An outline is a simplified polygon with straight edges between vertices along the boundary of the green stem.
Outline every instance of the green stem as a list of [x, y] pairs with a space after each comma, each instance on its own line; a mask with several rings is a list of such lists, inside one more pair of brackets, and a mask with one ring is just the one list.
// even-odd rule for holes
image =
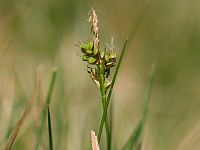
[[[100, 61], [100, 65], [98, 66], [99, 72], [100, 88], [102, 101], [103, 107], [103, 112], [104, 114], [106, 110], [107, 112], [106, 105], [106, 91], [104, 86], [105, 82], [105, 78], [104, 76], [105, 72], [104, 61]], [[110, 150], [110, 134], [109, 123], [108, 118], [106, 115], [105, 122], [106, 137], [107, 141], [107, 149]], [[100, 144], [101, 136], [101, 135], [103, 128], [104, 123], [101, 123], [100, 126], [98, 134], [98, 141]]]
[[41, 118], [41, 122], [39, 128], [37, 132], [37, 139], [36, 143], [35, 150], [38, 150], [41, 143], [42, 139], [43, 128], [45, 123], [46, 117], [46, 106], [49, 105], [50, 105], [51, 100], [53, 91], [55, 84], [57, 73], [57, 68], [53, 68], [52, 76], [51, 79], [49, 87], [48, 92], [45, 103], [45, 107], [42, 108]]
[[115, 73], [114, 74], [110, 89], [108, 94], [106, 102], [103, 113], [100, 125], [98, 136], [99, 142], [101, 137], [102, 131], [102, 127], [103, 129], [104, 122], [106, 122], [107, 118], [107, 111], [109, 104], [112, 92], [114, 85], [119, 69], [119, 68], [121, 64], [124, 53], [126, 46], [128, 40], [126, 40], [123, 47], [122, 52], [120, 56], [119, 62], [118, 62]]
[[48, 120], [48, 124], [49, 138], [49, 149], [52, 150], [53, 150], [53, 140], [52, 131], [51, 118], [49, 106], [48, 104], [47, 106], [48, 114], [47, 112]]

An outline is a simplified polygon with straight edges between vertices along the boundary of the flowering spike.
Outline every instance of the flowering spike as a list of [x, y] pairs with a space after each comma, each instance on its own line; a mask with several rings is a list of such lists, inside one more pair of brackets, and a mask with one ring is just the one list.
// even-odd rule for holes
[[[100, 79], [99, 75], [103, 75], [104, 81], [104, 85], [105, 91], [106, 93], [109, 87], [110, 87], [111, 81], [109, 80], [108, 79], [110, 75], [110, 68], [114, 66], [115, 66], [117, 59], [117, 54], [114, 50], [113, 46], [108, 48], [110, 49], [108, 50], [107, 51], [106, 47], [101, 51], [100, 52], [99, 43], [98, 24], [98, 19], [95, 11], [92, 7], [89, 13], [89, 20], [88, 20], [92, 25], [91, 27], [92, 39], [87, 42], [81, 43], [80, 41], [78, 44], [81, 50], [82, 54], [82, 60], [87, 62], [88, 64], [88, 72], [93, 81], [99, 89], [100, 87]], [[99, 67], [103, 67], [104, 73], [102, 74], [100, 72]]]

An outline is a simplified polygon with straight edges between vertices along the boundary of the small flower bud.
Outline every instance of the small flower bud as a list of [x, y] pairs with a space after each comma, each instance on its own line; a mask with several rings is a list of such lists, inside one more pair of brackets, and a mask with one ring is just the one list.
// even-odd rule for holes
[[110, 86], [111, 85], [111, 81], [110, 81], [107, 79], [106, 78], [104, 85], [105, 90], [106, 88], [106, 92], [107, 90]]
[[89, 57], [87, 61], [89, 64], [95, 64], [97, 60], [97, 59], [93, 57]]
[[93, 47], [93, 42], [90, 42], [86, 43], [80, 44], [81, 51], [84, 53], [87, 51], [91, 51]]
[[94, 48], [93, 53], [94, 57], [95, 56], [98, 54], [99, 50], [96, 48]]
[[103, 50], [100, 54], [100, 56], [103, 60], [105, 54]]
[[109, 61], [109, 55], [107, 54], [106, 53], [105, 58], [106, 63], [110, 62]]
[[109, 56], [110, 59], [116, 59], [117, 57], [117, 56], [116, 52], [112, 51], [110, 51]]
[[82, 56], [82, 60], [84, 61], [88, 61], [88, 57], [84, 54]]
[[86, 55], [90, 55], [94, 52], [90, 49], [86, 49], [85, 55], [86, 53]]

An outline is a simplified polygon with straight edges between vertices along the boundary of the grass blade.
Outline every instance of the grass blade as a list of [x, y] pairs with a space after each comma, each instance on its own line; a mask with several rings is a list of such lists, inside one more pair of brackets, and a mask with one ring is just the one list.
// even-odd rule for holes
[[151, 2], [145, 2], [147, 3], [143, 6], [142, 7], [140, 11], [138, 12], [137, 17], [135, 22], [134, 20], [135, 24], [134, 23], [133, 28], [129, 37], [130, 42], [132, 42], [132, 40], [134, 40], [136, 35], [137, 35], [138, 30], [141, 24], [144, 17], [148, 11], [150, 7]]
[[57, 74], [57, 69], [55, 66], [52, 71], [52, 76], [49, 88], [46, 101], [46, 104], [49, 105], [50, 103], [53, 91], [53, 89], [54, 87]]
[[99, 129], [98, 136], [99, 141], [100, 141], [102, 133], [104, 123], [107, 117], [107, 112], [111, 96], [112, 92], [115, 82], [119, 69], [119, 68], [121, 64], [121, 63], [124, 53], [126, 46], [128, 40], [126, 40], [123, 47], [122, 52], [120, 56], [120, 58], [115, 71], [111, 85], [106, 101], [105, 108], [103, 112], [103, 113]]
[[47, 105], [48, 113], [48, 126], [49, 140], [49, 149], [52, 150], [53, 150], [53, 141], [52, 130], [51, 121], [51, 117], [50, 112], [49, 105]]
[[141, 119], [138, 123], [134, 130], [133, 131], [131, 136], [128, 141], [125, 145], [122, 150], [132, 150], [133, 148], [137, 143], [139, 139], [143, 129], [144, 124], [144, 120], [142, 117]]
[[[99, 72], [100, 84], [101, 97], [102, 99], [103, 108], [103, 112], [107, 111], [106, 106], [106, 91], [104, 86], [105, 84], [104, 73], [105, 75], [105, 65], [103, 61], [98, 65]], [[108, 116], [106, 116], [105, 125], [106, 136], [107, 144], [107, 149], [110, 150], [111, 145], [110, 140], [110, 131], [109, 127], [110, 129], [109, 123]], [[100, 140], [101, 138], [99, 134], [98, 133], [98, 141], [100, 144]], [[102, 128], [103, 130], [103, 125]]]
[[14, 143], [18, 134], [24, 123], [25, 119], [26, 119], [28, 114], [31, 110], [31, 106], [33, 105], [35, 99], [36, 99], [38, 91], [39, 84], [40, 80], [40, 75], [38, 71], [37, 75], [36, 82], [32, 97], [31, 98], [27, 105], [27, 106], [24, 112], [19, 120], [17, 124], [13, 130], [9, 139], [6, 145], [5, 149], [7, 150], [11, 150]]
[[115, 72], [113, 78], [109, 92], [107, 98], [107, 103], [106, 108], [108, 109], [109, 104], [113, 89], [116, 79], [117, 76], [119, 71], [119, 66], [120, 68], [121, 64], [123, 58], [127, 43], [128, 39], [126, 39], [126, 40], [123, 47], [119, 60], [118, 64], [117, 64]]
[[152, 65], [151, 73], [150, 76], [147, 86], [147, 88], [144, 99], [144, 108], [143, 113], [140, 120], [137, 125], [134, 129], [129, 139], [123, 148], [123, 150], [132, 150], [135, 145], [136, 147], [136, 145], [138, 142], [143, 130], [145, 123], [146, 117], [147, 117], [149, 101], [150, 101], [151, 91], [152, 91], [153, 83], [155, 76], [155, 65]]
[[52, 95], [55, 84], [57, 73], [57, 68], [53, 68], [52, 76], [51, 79], [49, 87], [47, 96], [45, 104], [45, 107], [43, 107], [41, 115], [41, 123], [39, 128], [37, 132], [37, 139], [36, 143], [35, 150], [38, 150], [41, 142], [42, 141], [42, 137], [43, 129], [45, 123], [46, 117], [46, 106], [49, 105], [50, 105]]

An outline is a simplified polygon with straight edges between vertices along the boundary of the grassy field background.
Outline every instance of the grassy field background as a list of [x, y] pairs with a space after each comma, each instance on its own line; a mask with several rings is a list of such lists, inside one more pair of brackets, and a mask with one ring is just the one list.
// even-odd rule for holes
[[[112, 101], [113, 111], [113, 149], [120, 150], [123, 146], [139, 119], [143, 108], [143, 98], [152, 63], [156, 62], [155, 80], [149, 107], [149, 111], [143, 136], [142, 150], [198, 150], [200, 146], [200, 77], [200, 71], [199, 67], [200, 61], [200, 1], [196, 0], [191, 1], [185, 0], [170, 0], [166, 1], [154, 0], [141, 1], [137, 0], [103, 0], [99, 1], [91, 0], [65, 0], [61, 1], [51, 0], [0, 0], [0, 100], [0, 149], [4, 148], [12, 130], [20, 118], [33, 94], [36, 75], [39, 69], [40, 79], [39, 94], [31, 107], [31, 111], [24, 123], [14, 144], [13, 149], [34, 149], [37, 141], [37, 130], [40, 125], [41, 113], [47, 93], [52, 73], [52, 68], [56, 66], [58, 70], [57, 77], [50, 107], [54, 142], [55, 149], [81, 150], [90, 147], [90, 129], [97, 131], [102, 113], [100, 93], [90, 78], [85, 64], [80, 59], [80, 50], [75, 45], [77, 41], [84, 41], [90, 38], [90, 25], [86, 22], [90, 8], [95, 7], [99, 20], [100, 44], [102, 48], [105, 43], [109, 44], [113, 35], [115, 47], [120, 53], [126, 38], [130, 38], [113, 93]], [[48, 132], [47, 123], [45, 123], [41, 137], [40, 149], [48, 149]], [[101, 149], [105, 149], [105, 138], [100, 145]]]

